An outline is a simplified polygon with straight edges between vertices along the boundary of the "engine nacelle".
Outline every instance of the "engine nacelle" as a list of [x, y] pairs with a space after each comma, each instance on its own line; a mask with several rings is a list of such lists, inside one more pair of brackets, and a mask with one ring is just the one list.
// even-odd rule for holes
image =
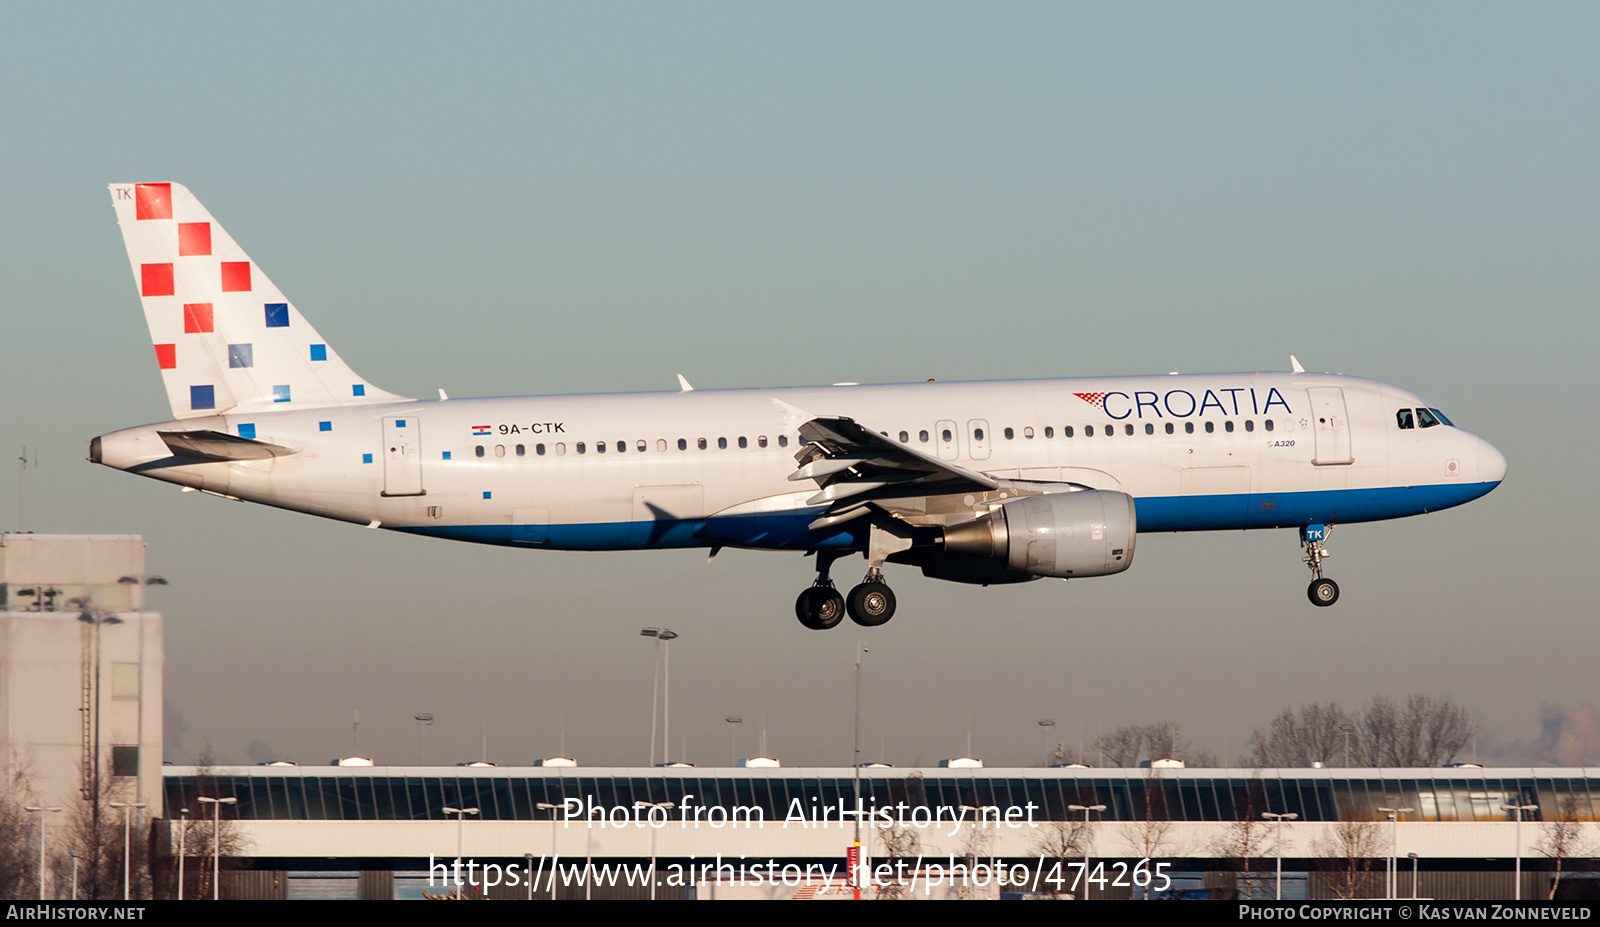
[[974, 521], [945, 529], [944, 552], [986, 558], [1000, 562], [1007, 570], [1031, 575], [1066, 578], [1110, 575], [1126, 570], [1133, 560], [1136, 532], [1135, 501], [1124, 493], [1097, 489], [1021, 497], [1004, 503], [1001, 508]]

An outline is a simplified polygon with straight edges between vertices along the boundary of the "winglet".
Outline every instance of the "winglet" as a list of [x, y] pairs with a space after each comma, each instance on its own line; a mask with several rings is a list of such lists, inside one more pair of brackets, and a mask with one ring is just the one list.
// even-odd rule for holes
[[676, 375], [682, 392], [689, 392], [695, 389], [681, 373]]
[[1305, 373], [1305, 370], [1301, 364], [1295, 356], [1291, 354], [1290, 357], [1292, 373], [1297, 374]]

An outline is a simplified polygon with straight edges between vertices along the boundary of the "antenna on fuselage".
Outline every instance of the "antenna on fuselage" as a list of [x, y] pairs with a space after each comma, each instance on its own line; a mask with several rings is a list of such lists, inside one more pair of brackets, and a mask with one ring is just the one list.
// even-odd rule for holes
[[1295, 356], [1291, 354], [1290, 356], [1291, 366], [1291, 372], [1295, 374], [1301, 374], [1306, 371]]
[[695, 389], [681, 373], [676, 376], [681, 389], [681, 392], [689, 392]]

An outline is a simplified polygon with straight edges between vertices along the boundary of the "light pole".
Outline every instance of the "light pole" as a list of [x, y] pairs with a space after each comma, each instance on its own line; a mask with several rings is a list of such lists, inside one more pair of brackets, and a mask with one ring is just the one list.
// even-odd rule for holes
[[1052, 755], [1050, 744], [1056, 723], [1053, 719], [1039, 719], [1036, 724], [1040, 727], [1045, 739], [1046, 753], [1045, 757], [1048, 765]]
[[730, 767], [737, 767], [737, 733], [738, 727], [743, 721], [742, 717], [738, 716], [730, 715], [725, 717], [725, 722], [729, 725], [730, 733]]
[[1276, 822], [1276, 832], [1275, 846], [1277, 858], [1275, 900], [1281, 901], [1282, 877], [1282, 825], [1285, 820], [1292, 821], [1298, 819], [1298, 813], [1282, 813], [1264, 812], [1262, 818]]
[[[458, 818], [458, 843], [456, 859], [459, 873], [459, 865], [463, 859], [464, 821], [464, 817], [469, 814], [475, 815], [479, 814], [480, 809], [476, 807], [468, 808], [456, 808], [447, 806], [441, 809], [446, 815], [455, 814]], [[458, 880], [457, 892], [465, 897], [462, 887]]]
[[1091, 841], [1089, 827], [1089, 812], [1103, 812], [1106, 808], [1105, 804], [1088, 805], [1069, 804], [1068, 810], [1074, 812], [1080, 811], [1084, 813], [1085, 829], [1083, 870], [1082, 876], [1083, 882], [1083, 890], [1080, 900], [1087, 900], [1089, 881], [1089, 871], [1088, 867]]
[[1347, 722], [1339, 725], [1339, 729], [1342, 733], [1344, 738], [1345, 756], [1345, 767], [1350, 767], [1350, 736], [1356, 729], [1353, 724]]
[[220, 807], [224, 804], [237, 804], [237, 797], [218, 798], [200, 797], [199, 802], [205, 804], [212, 804], [214, 811], [213, 846], [213, 900], [219, 900], [220, 894], [219, 876], [220, 868]]
[[428, 729], [434, 722], [434, 715], [429, 712], [419, 712], [414, 714], [414, 721], [421, 727], [422, 733], [422, 765], [427, 767], [428, 763], [427, 736]]
[[[659, 662], [665, 666], [664, 683], [662, 689], [663, 717], [663, 762], [670, 764], [670, 642], [680, 636], [668, 629], [649, 627], [640, 630], [640, 636], [654, 638], [657, 642], [657, 649], [664, 658]], [[655, 689], [653, 684], [652, 703], [652, 726], [650, 756], [650, 764], [654, 767]]]
[[38, 814], [40, 851], [39, 862], [39, 897], [41, 901], [45, 900], [45, 861], [46, 857], [45, 842], [45, 814], [52, 812], [62, 812], [62, 807], [24, 806], [27, 812]]
[[71, 900], [76, 901], [77, 899], [78, 882], [77, 878], [79, 861], [82, 855], [75, 849], [70, 849], [69, 854], [73, 862], [72, 891]]
[[[651, 857], [652, 861], [650, 869], [650, 900], [656, 901], [656, 887], [658, 880], [656, 872], [657, 854], [656, 834], [657, 830], [649, 820], [650, 816], [649, 810], [646, 810], [646, 819], [651, 831]], [[633, 804], [635, 809], [653, 809], [658, 808], [670, 810], [676, 806], [673, 802], [655, 802], [637, 801]]]
[[855, 663], [855, 708], [853, 770], [853, 793], [855, 805], [853, 843], [851, 852], [853, 869], [850, 874], [854, 900], [860, 900], [861, 882], [860, 878], [861, 854], [860, 824], [861, 808], [860, 773], [861, 764], [860, 749], [862, 656], [869, 651], [864, 641], [858, 641], [856, 648]]
[[185, 849], [187, 825], [186, 815], [191, 811], [187, 808], [181, 808], [180, 813], [180, 847], [178, 873], [178, 900], [183, 900], [184, 894], [184, 883]]
[[1387, 898], [1392, 900], [1398, 895], [1397, 878], [1397, 833], [1399, 816], [1415, 811], [1412, 807], [1396, 808], [1379, 807], [1378, 812], [1386, 814], [1392, 825], [1391, 830], [1391, 852], [1388, 862], [1387, 883]]
[[[564, 806], [540, 801], [536, 806], [540, 810], [549, 810], [551, 814], [552, 831], [551, 846], [551, 854], [552, 866], [555, 866], [556, 854], [556, 845], [557, 835], [555, 821], [555, 812]], [[552, 877], [551, 900], [555, 900], [554, 883], [554, 874]], [[530, 886], [529, 895], [529, 900], [532, 900], [532, 889]]]
[[1523, 811], [1537, 811], [1539, 806], [1535, 804], [1501, 804], [1499, 809], [1514, 813], [1516, 822], [1515, 835], [1516, 833], [1515, 878], [1514, 900], [1521, 901], [1521, 861], [1523, 849], [1520, 838], [1520, 826]]
[[129, 809], [135, 808], [142, 809], [148, 806], [145, 802], [125, 803], [110, 800], [107, 806], [123, 810], [125, 838], [124, 845], [124, 900], [130, 900], [130, 875], [131, 871], [130, 848], [130, 826]]
[[1413, 883], [1412, 900], [1417, 900], [1418, 896], [1418, 866], [1419, 854], [1415, 852], [1411, 852], [1407, 854], [1413, 863]]

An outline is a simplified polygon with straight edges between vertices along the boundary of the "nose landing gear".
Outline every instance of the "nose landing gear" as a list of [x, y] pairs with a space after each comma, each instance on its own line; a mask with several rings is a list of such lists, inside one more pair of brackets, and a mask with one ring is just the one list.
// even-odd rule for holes
[[1322, 561], [1332, 555], [1325, 547], [1327, 537], [1331, 534], [1331, 527], [1320, 525], [1311, 525], [1301, 529], [1301, 543], [1305, 553], [1302, 559], [1313, 573], [1315, 577], [1308, 587], [1307, 592], [1310, 602], [1319, 607], [1332, 606], [1339, 599], [1339, 587], [1334, 581], [1323, 576]]

